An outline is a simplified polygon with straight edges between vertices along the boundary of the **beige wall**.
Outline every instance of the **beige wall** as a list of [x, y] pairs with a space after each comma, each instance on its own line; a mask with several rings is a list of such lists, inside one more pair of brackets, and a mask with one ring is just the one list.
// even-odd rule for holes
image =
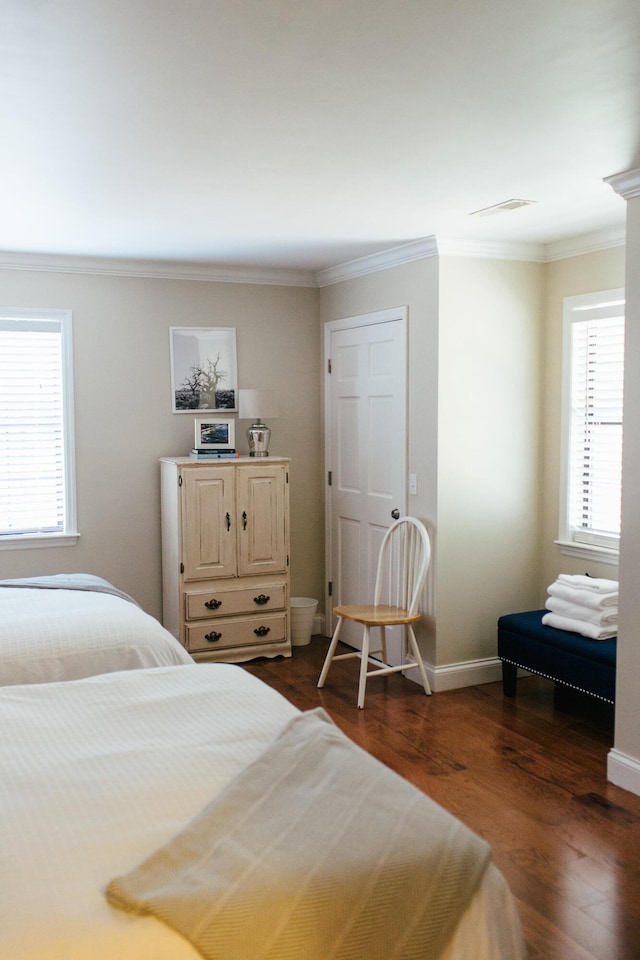
[[[430, 614], [419, 638], [425, 658], [434, 670], [464, 661], [495, 657], [496, 618], [502, 613], [529, 607], [536, 592], [539, 459], [538, 441], [540, 340], [541, 266], [533, 264], [435, 257], [335, 284], [320, 291], [321, 322], [406, 304], [409, 308], [409, 472], [418, 474], [418, 495], [408, 497], [410, 512], [427, 522], [435, 549], [430, 574]], [[435, 678], [435, 690], [450, 681]]]
[[439, 666], [496, 657], [496, 620], [501, 614], [535, 608], [538, 573], [540, 476], [539, 425], [541, 340], [540, 331], [543, 267], [535, 263], [442, 257], [440, 263], [439, 407], [438, 426], [438, 479], [437, 662]]
[[617, 566], [580, 559], [562, 554], [554, 542], [558, 538], [559, 522], [559, 486], [561, 439], [562, 338], [563, 322], [563, 299], [567, 297], [601, 291], [625, 286], [625, 247], [620, 247], [552, 262], [545, 266], [544, 331], [544, 361], [542, 367], [542, 496], [541, 559], [539, 589], [539, 602], [543, 605], [547, 587], [561, 573], [583, 573], [588, 571], [591, 575], [617, 579]]
[[[409, 511], [427, 522], [435, 547], [428, 589], [428, 612], [418, 637], [426, 660], [436, 668], [495, 657], [495, 619], [500, 613], [539, 605], [556, 572], [586, 569], [584, 563], [561, 557], [553, 543], [557, 533], [560, 370], [562, 298], [624, 284], [624, 249], [618, 248], [546, 264], [435, 256], [338, 283], [321, 289], [10, 270], [0, 271], [0, 301], [5, 306], [66, 307], [73, 309], [79, 540], [77, 547], [0, 551], [0, 577], [81, 570], [103, 575], [137, 598], [150, 613], [161, 615], [158, 456], [187, 452], [192, 442], [192, 416], [171, 414], [168, 327], [173, 325], [232, 326], [237, 330], [240, 386], [272, 386], [281, 394], [281, 416], [273, 422], [272, 452], [291, 456], [292, 592], [324, 600], [324, 452], [319, 437], [322, 406], [322, 329], [325, 321], [407, 305], [409, 321], [409, 472], [418, 475], [418, 495], [408, 497]], [[610, 576], [613, 568], [589, 564], [590, 573]]]
[[[193, 444], [193, 415], [171, 413], [169, 326], [229, 326], [237, 329], [239, 387], [274, 387], [279, 393], [280, 417], [272, 422], [271, 452], [291, 457], [291, 573], [293, 594], [319, 597], [323, 582], [323, 524], [321, 448], [317, 440], [320, 418], [320, 376], [318, 360], [318, 290], [294, 287], [157, 279], [14, 270], [0, 270], [0, 303], [6, 307], [72, 308], [73, 315], [78, 525], [81, 536], [77, 546], [40, 549], [0, 550], [0, 578], [80, 571], [103, 576], [136, 598], [147, 612], [161, 616], [161, 573], [158, 457], [187, 453]], [[248, 452], [243, 423], [235, 442], [241, 452]]]

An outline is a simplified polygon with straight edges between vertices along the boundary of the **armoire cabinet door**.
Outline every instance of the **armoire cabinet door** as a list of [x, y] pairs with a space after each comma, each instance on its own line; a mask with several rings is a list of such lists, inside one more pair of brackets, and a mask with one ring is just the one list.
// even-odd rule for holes
[[221, 467], [203, 467], [196, 470], [183, 470], [182, 475], [182, 507], [184, 580], [192, 580], [231, 577], [236, 576], [236, 564], [235, 471]]
[[237, 470], [237, 490], [236, 495], [238, 526], [238, 576], [244, 576], [285, 572], [287, 567], [286, 542], [285, 475], [286, 465], [257, 465], [240, 465]]

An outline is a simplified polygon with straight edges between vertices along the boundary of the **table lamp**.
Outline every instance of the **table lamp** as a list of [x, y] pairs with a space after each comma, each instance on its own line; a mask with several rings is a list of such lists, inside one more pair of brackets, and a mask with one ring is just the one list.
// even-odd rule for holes
[[253, 419], [253, 423], [246, 431], [249, 447], [249, 456], [254, 457], [267, 457], [271, 433], [270, 429], [264, 422], [264, 418], [273, 418], [278, 416], [278, 402], [274, 391], [265, 389], [251, 389], [247, 390], [239, 390], [239, 419]]

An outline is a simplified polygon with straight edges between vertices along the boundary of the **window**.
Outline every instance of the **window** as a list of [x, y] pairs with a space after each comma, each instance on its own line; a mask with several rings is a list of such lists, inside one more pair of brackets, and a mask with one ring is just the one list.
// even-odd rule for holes
[[619, 289], [596, 294], [567, 298], [564, 303], [563, 380], [563, 427], [561, 503], [559, 544], [575, 555], [617, 561], [620, 533], [620, 514], [624, 356], [624, 291]]
[[66, 310], [11, 310], [0, 310], [0, 547], [40, 546], [76, 542], [73, 421], [71, 313]]

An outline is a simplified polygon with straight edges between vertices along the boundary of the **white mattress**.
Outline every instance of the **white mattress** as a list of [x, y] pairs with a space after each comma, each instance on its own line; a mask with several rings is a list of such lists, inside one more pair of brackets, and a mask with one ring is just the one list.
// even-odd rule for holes
[[[199, 960], [192, 945], [158, 920], [131, 916], [109, 906], [103, 894], [108, 880], [131, 869], [175, 834], [272, 741], [297, 711], [290, 703], [237, 665], [203, 664], [107, 674], [71, 682], [9, 687], [0, 690], [0, 821], [3, 835], [0, 845], [0, 901], [2, 912], [0, 960]], [[524, 956], [518, 919], [510, 893], [497, 869], [491, 867], [441, 960], [517, 960]]]
[[0, 591], [0, 685], [35, 683], [73, 679], [109, 672], [148, 667], [192, 663], [192, 658], [173, 636], [156, 620], [135, 604], [123, 598], [106, 593], [83, 590], [3, 587]]

